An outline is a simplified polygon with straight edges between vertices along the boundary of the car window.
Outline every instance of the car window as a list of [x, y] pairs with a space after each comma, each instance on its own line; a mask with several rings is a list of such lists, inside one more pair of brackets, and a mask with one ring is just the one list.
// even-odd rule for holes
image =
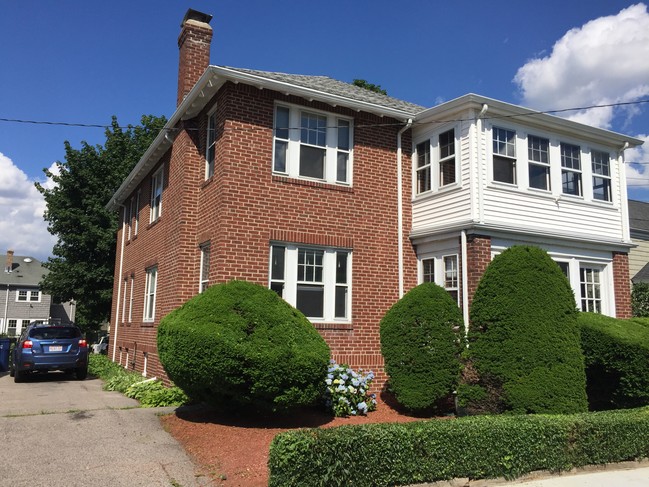
[[45, 328], [36, 328], [30, 331], [30, 337], [36, 339], [40, 340], [47, 339], [66, 339], [77, 338], [81, 336], [80, 330], [76, 328], [70, 327], [49, 327]]

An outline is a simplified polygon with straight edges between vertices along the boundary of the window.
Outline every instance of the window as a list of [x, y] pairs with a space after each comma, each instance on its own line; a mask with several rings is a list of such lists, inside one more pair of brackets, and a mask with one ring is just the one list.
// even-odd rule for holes
[[544, 190], [550, 190], [550, 171], [549, 148], [549, 140], [544, 138], [528, 135], [528, 142], [529, 178], [529, 187]]
[[199, 288], [199, 293], [202, 293], [209, 285], [210, 254], [210, 250], [211, 246], [209, 242], [203, 244], [199, 247], [200, 249], [200, 265]]
[[131, 239], [131, 219], [132, 203], [130, 203], [124, 206], [124, 224], [126, 227], [127, 234], [126, 239], [129, 240]]
[[206, 180], [213, 176], [214, 172], [216, 141], [216, 113], [214, 112], [208, 116], [206, 149], [206, 155], [205, 178]]
[[417, 193], [423, 193], [431, 190], [431, 171], [430, 148], [430, 143], [428, 140], [423, 143], [417, 145]]
[[8, 322], [7, 336], [12, 337], [16, 336], [17, 322], [19, 321], [15, 319], [9, 319]]
[[130, 280], [130, 290], [129, 303], [128, 322], [131, 323], [132, 321], [133, 299], [134, 299], [134, 277], [135, 276], [131, 275]]
[[297, 178], [315, 179], [331, 183], [349, 184], [351, 180], [352, 132], [351, 120], [337, 117], [330, 114], [301, 110], [297, 107], [279, 106], [275, 110], [275, 117], [273, 171]]
[[152, 176], [151, 183], [151, 192], [150, 215], [150, 223], [154, 222], [160, 217], [161, 213], [161, 203], [163, 187], [163, 166]]
[[580, 196], [582, 195], [581, 177], [580, 146], [565, 143], [561, 143], [561, 156], [562, 178], [562, 192], [569, 195]]
[[439, 185], [440, 187], [455, 183], [456, 179], [455, 146], [455, 133], [454, 128], [439, 135]]
[[435, 260], [433, 259], [422, 259], [422, 277], [423, 282], [435, 282], [434, 266]]
[[135, 219], [134, 224], [134, 235], [137, 235], [139, 227], [139, 213], [140, 195], [140, 191], [139, 189], [135, 197], [134, 218]]
[[515, 145], [516, 139], [516, 132], [511, 130], [495, 127], [492, 128], [493, 147], [493, 177], [494, 181], [502, 182], [512, 184], [516, 184], [516, 149]]
[[26, 290], [22, 289], [17, 291], [17, 296], [16, 301], [23, 302], [40, 302], [40, 298], [41, 296], [40, 291], [36, 290]]
[[601, 151], [592, 150], [591, 155], [593, 178], [593, 197], [598, 200], [611, 202], [611, 179], [609, 154]]
[[124, 281], [123, 301], [122, 306], [122, 314], [121, 319], [122, 323], [125, 323], [126, 319], [126, 308], [127, 300], [128, 282], [128, 278], [125, 278]]
[[444, 287], [457, 303], [458, 299], [458, 259], [457, 255], [453, 255], [449, 256], [443, 256], [444, 268]]
[[566, 277], [569, 281], [570, 279], [569, 263], [564, 261], [555, 261], [560, 268], [562, 272]]
[[156, 296], [157, 274], [157, 267], [154, 267], [147, 269], [146, 274], [145, 293], [144, 314], [144, 321], [153, 321], [155, 316], [155, 302]]
[[581, 311], [600, 313], [602, 312], [602, 306], [601, 283], [600, 269], [596, 268], [582, 267], [580, 269], [581, 308]]
[[348, 320], [350, 316], [351, 252], [345, 250], [325, 248], [299, 247], [292, 245], [271, 245], [270, 288], [311, 319], [321, 321], [330, 320]]

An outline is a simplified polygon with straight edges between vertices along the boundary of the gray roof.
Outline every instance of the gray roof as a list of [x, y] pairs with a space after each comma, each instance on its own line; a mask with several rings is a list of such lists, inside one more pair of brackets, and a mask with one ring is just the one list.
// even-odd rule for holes
[[0, 254], [0, 264], [2, 267], [0, 270], [0, 284], [4, 285], [32, 287], [33, 286], [38, 286], [44, 275], [50, 272], [43, 267], [41, 261], [29, 256], [22, 256], [14, 255], [13, 258], [12, 272], [5, 272], [6, 260], [6, 254]]
[[231, 67], [225, 67], [228, 69], [256, 76], [315, 90], [334, 95], [342, 96], [364, 102], [370, 103], [411, 113], [413, 115], [422, 111], [425, 107], [408, 102], [378, 93], [344, 82], [333, 79], [326, 76], [300, 75], [272, 72]]
[[648, 263], [637, 273], [631, 279], [634, 284], [637, 283], [649, 283], [649, 263]]
[[631, 231], [642, 231], [649, 232], [649, 203], [632, 200], [628, 200], [629, 218], [629, 223]]

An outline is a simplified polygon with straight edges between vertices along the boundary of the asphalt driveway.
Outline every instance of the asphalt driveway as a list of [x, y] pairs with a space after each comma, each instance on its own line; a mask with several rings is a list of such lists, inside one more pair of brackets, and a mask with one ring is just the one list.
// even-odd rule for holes
[[23, 486], [167, 486], [182, 487], [211, 485], [206, 477], [201, 476], [180, 445], [161, 427], [158, 415], [171, 412], [174, 408], [139, 408], [137, 401], [127, 398], [119, 393], [102, 391], [100, 379], [77, 381], [60, 373], [52, 373], [27, 379], [24, 383], [15, 384], [7, 373], [0, 372], [0, 485]]

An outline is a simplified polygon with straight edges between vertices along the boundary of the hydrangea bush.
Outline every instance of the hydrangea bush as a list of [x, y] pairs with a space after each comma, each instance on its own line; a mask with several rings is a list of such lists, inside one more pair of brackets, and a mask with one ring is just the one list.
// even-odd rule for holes
[[355, 371], [345, 364], [338, 365], [334, 360], [331, 360], [327, 376], [325, 382], [327, 387], [325, 394], [326, 407], [331, 410], [336, 417], [344, 417], [358, 415], [366, 415], [367, 413], [376, 409], [376, 403], [375, 394], [370, 394], [369, 389], [375, 376], [371, 370], [365, 375], [362, 369]]

